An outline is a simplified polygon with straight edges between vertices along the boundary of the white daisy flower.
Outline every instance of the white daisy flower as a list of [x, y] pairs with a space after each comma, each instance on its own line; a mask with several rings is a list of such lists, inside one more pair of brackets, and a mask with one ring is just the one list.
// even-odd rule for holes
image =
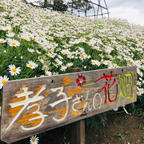
[[7, 76], [2, 77], [1, 75], [0, 78], [0, 90], [3, 86], [4, 85], [5, 85], [9, 79]]
[[142, 95], [144, 93], [144, 89], [142, 88], [138, 88], [137, 94], [140, 95]]
[[36, 51], [37, 54], [41, 54], [41, 52], [37, 50]]
[[143, 73], [137, 66], [137, 70], [138, 76], [139, 74], [142, 78], [143, 77]]
[[109, 70], [110, 69], [114, 69], [115, 67], [115, 66], [111, 64], [112, 65], [108, 65]]
[[31, 38], [32, 37], [34, 36], [30, 33], [26, 33], [27, 36]]
[[59, 70], [64, 71], [68, 68], [65, 66], [61, 66], [61, 69]]
[[14, 46], [15, 47], [20, 46], [20, 42], [16, 40], [10, 39], [8, 39], [8, 43], [10, 46]]
[[93, 49], [99, 50], [100, 48], [98, 46], [94, 46]]
[[58, 75], [59, 73], [58, 72], [54, 72], [53, 75]]
[[50, 53], [48, 53], [47, 56], [51, 58], [54, 58], [56, 56], [54, 54]]
[[52, 76], [52, 73], [49, 71], [45, 71], [45, 74], [48, 76]]
[[69, 54], [66, 56], [70, 59], [74, 58], [75, 57], [71, 54]]
[[69, 67], [73, 66], [73, 65], [72, 61], [71, 63], [67, 63], [67, 65], [65, 66]]
[[35, 50], [30, 48], [27, 49], [27, 50], [32, 53], [36, 51]]
[[106, 61], [107, 65], [112, 65], [112, 62], [108, 60]]
[[25, 65], [28, 67], [32, 69], [35, 69], [38, 65], [32, 61], [27, 61], [29, 62]]
[[60, 55], [58, 55], [59, 59], [63, 59], [64, 58]]
[[15, 75], [19, 74], [21, 71], [20, 67], [16, 68], [15, 65], [9, 65], [9, 71], [13, 77], [13, 75]]
[[142, 83], [139, 81], [137, 81], [137, 85], [141, 86]]
[[95, 65], [100, 66], [101, 63], [99, 61], [95, 60], [91, 60], [92, 65]]
[[89, 59], [92, 57], [89, 55], [87, 55], [86, 58]]
[[38, 144], [39, 138], [36, 136], [32, 136], [30, 139], [30, 144]]
[[64, 56], [65, 54], [66, 56], [67, 52], [66, 50], [62, 50], [61, 52]]
[[2, 30], [7, 31], [11, 31], [12, 29], [13, 28], [9, 25], [2, 28], [4, 29]]
[[144, 65], [143, 66], [142, 64], [141, 69], [144, 70]]
[[39, 60], [43, 65], [44, 63], [44, 59], [39, 59]]
[[9, 32], [7, 35], [7, 37], [14, 37], [15, 33], [13, 32]]
[[1, 39], [0, 40], [0, 44], [7, 42], [5, 41], [7, 40]]
[[88, 68], [86, 67], [88, 66], [84, 66], [84, 69]]
[[134, 60], [134, 64], [139, 67], [141, 67], [142, 62], [140, 60], [136, 60], [135, 62]]
[[61, 61], [57, 58], [56, 57], [55, 61], [57, 64], [58, 65], [62, 65], [62, 61]]
[[79, 58], [82, 60], [86, 58], [87, 55], [85, 54], [81, 54]]

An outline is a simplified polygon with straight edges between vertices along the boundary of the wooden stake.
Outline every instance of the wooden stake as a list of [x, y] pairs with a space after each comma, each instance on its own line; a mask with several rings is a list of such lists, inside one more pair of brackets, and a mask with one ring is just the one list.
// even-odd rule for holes
[[85, 120], [82, 120], [78, 122], [72, 124], [72, 131], [71, 129], [72, 135], [71, 140], [71, 144], [85, 144]]

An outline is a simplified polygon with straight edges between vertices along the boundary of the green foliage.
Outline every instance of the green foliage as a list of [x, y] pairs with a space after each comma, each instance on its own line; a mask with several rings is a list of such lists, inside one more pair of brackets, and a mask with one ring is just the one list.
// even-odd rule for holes
[[107, 121], [107, 112], [103, 113], [102, 113], [95, 116], [91, 117], [87, 119], [86, 120], [86, 126], [92, 128], [99, 128], [101, 124], [102, 125], [105, 126]]
[[53, 10], [59, 11], [63, 11], [62, 12], [67, 10], [68, 8], [69, 7], [65, 4], [64, 4], [63, 0], [54, 0]]
[[68, 7], [66, 4], [65, 5], [63, 0], [54, 0], [54, 3], [52, 4], [47, 3], [46, 2], [45, 7], [51, 7], [53, 10], [62, 12], [67, 11]]
[[4, 12], [5, 11], [3, 7], [0, 6], [0, 12]]
[[144, 143], [144, 137], [142, 137], [142, 143]]
[[123, 136], [125, 135], [120, 132], [119, 132], [115, 135], [121, 138], [123, 141], [125, 137]]
[[87, 0], [74, 0], [70, 2], [69, 1], [68, 6], [77, 10], [83, 11], [85, 14], [86, 16], [86, 12], [91, 9], [92, 9], [92, 7], [91, 3]]

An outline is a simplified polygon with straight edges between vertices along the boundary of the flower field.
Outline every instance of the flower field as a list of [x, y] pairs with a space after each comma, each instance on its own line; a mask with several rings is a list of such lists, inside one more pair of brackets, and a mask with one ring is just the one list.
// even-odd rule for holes
[[[58, 12], [51, 11], [47, 9], [35, 7], [24, 3], [19, 0], [0, 0], [0, 100], [2, 97], [2, 87], [10, 80], [37, 77], [56, 75], [70, 72], [74, 68], [80, 68], [86, 71], [100, 69], [110, 69], [125, 66], [137, 66], [137, 89], [138, 101], [137, 105], [140, 107], [144, 106], [144, 27], [137, 28], [137, 26], [129, 24], [128, 22], [120, 20], [95, 20], [88, 18], [81, 18], [67, 13], [63, 14]], [[38, 137], [31, 137], [31, 144], [34, 138], [38, 141]], [[1, 99], [0, 104], [1, 106]]]
[[125, 21], [115, 20], [106, 20], [100, 21], [87, 18], [82, 18], [72, 15], [55, 12], [45, 9], [34, 7], [24, 3], [19, 0], [0, 0], [0, 92], [4, 84], [9, 80], [35, 77], [48, 76], [70, 72], [71, 68], [80, 68], [85, 71], [108, 68], [115, 68], [123, 66], [137, 66], [137, 72], [138, 76], [137, 85], [137, 93], [140, 98], [144, 93], [144, 28], [137, 29], [136, 26], [130, 24]]

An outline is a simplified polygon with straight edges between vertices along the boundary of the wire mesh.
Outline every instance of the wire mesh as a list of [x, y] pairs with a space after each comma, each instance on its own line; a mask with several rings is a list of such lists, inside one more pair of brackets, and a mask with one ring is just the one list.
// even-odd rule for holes
[[[109, 19], [109, 12], [108, 7], [106, 1], [107, 0], [92, 0], [94, 1], [90, 0], [82, 0], [87, 2], [85, 3], [88, 4], [92, 7], [90, 9], [86, 9], [86, 8], [82, 10], [80, 9], [75, 9], [77, 8], [73, 7], [73, 3], [72, 5], [71, 3], [71, 6], [68, 11], [75, 14], [79, 16], [92, 17], [97, 18], [101, 18], [108, 17]], [[71, 0], [72, 3], [75, 1], [73, 0]]]
[[[62, 0], [68, 7], [67, 11], [70, 13], [74, 14], [80, 17], [86, 17], [101, 18], [108, 17], [109, 19], [109, 12], [108, 7], [106, 1], [107, 0]], [[30, 1], [31, 4], [35, 5], [36, 4], [40, 4], [38, 5], [43, 6], [44, 8], [46, 3], [52, 5], [58, 1], [60, 0], [23, 0], [27, 2]], [[53, 10], [53, 8], [51, 7], [45, 7], [51, 10]]]

